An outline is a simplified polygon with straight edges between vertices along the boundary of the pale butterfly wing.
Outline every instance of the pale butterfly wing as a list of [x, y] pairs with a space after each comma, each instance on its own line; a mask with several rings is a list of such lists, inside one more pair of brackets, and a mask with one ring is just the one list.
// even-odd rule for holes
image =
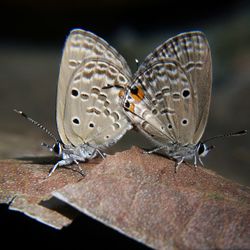
[[[179, 71], [183, 71], [186, 75], [184, 81], [188, 80], [193, 90], [189, 89], [192, 94], [189, 98], [192, 98], [192, 103], [194, 103], [192, 110], [188, 108], [188, 112], [193, 112], [195, 116], [194, 123], [191, 124], [194, 126], [194, 133], [192, 132], [188, 140], [183, 140], [189, 143], [196, 144], [200, 139], [204, 131], [207, 121], [209, 112], [212, 83], [212, 73], [211, 54], [208, 42], [204, 34], [198, 31], [196, 32], [191, 32], [183, 33], [172, 38], [171, 38], [157, 48], [150, 54], [147, 57], [138, 70], [137, 75], [141, 75], [149, 67], [158, 61], [166, 58], [175, 59], [180, 64]], [[180, 83], [180, 89], [175, 93], [182, 95], [183, 91], [185, 91], [185, 84]], [[176, 112], [182, 113], [183, 109], [180, 107]], [[185, 130], [184, 134], [180, 131], [182, 137], [187, 137]]]
[[68, 137], [65, 133], [63, 122], [65, 115], [65, 103], [67, 91], [69, 87], [72, 76], [82, 62], [84, 60], [91, 57], [105, 59], [116, 66], [117, 68], [122, 69], [125, 75], [131, 76], [130, 70], [126, 62], [122, 56], [112, 47], [105, 41], [99, 37], [90, 32], [79, 29], [74, 29], [76, 30], [72, 30], [66, 41], [63, 53], [60, 70], [58, 86], [57, 95], [57, 125], [60, 137], [64, 144], [70, 144]]
[[65, 113], [62, 125], [68, 140], [75, 146], [87, 143], [97, 148], [102, 149], [116, 142], [119, 138], [123, 136], [128, 129], [132, 128], [120, 105], [119, 89], [115, 88], [107, 89], [103, 89], [104, 86], [111, 85], [127, 86], [130, 82], [130, 76], [125, 74], [121, 69], [108, 60], [89, 58], [82, 62], [72, 76], [66, 92]]
[[138, 75], [131, 87], [127, 91], [127, 96], [124, 103], [127, 114], [137, 127], [154, 141], [158, 144], [163, 145], [176, 142], [184, 144], [190, 141], [191, 137], [195, 132], [195, 128], [193, 125], [195, 122], [195, 112], [193, 112], [197, 104], [192, 100], [192, 96], [194, 96], [194, 91], [185, 73], [178, 62], [174, 59], [166, 58], [151, 65], [140, 75]]

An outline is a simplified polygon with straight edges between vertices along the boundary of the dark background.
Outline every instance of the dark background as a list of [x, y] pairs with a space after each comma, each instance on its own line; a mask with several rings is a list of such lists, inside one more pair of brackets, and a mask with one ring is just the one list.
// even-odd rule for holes
[[[118, 50], [127, 60], [133, 71], [136, 69], [135, 58], [141, 60], [157, 46], [170, 37], [184, 31], [201, 30], [206, 33], [212, 51], [213, 63], [213, 91], [210, 115], [204, 138], [218, 134], [250, 128], [250, 106], [249, 102], [250, 90], [250, 6], [249, 1], [218, 1], [214, 3], [210, 1], [191, 2], [169, 1], [156, 0], [152, 1], [133, 1], [117, 0], [91, 1], [77, 0], [73, 1], [24, 0], [23, 1], [0, 2], [0, 113], [0, 155], [1, 159], [45, 155], [49, 153], [40, 147], [40, 142], [48, 139], [43, 133], [13, 113], [12, 108], [22, 109], [35, 119], [41, 122], [56, 133], [55, 114], [56, 92], [61, 53], [65, 39], [70, 30], [74, 28], [82, 28], [93, 32], [102, 37]], [[56, 231], [34, 221], [15, 212], [8, 212], [6, 206], [0, 206], [0, 228], [5, 230], [1, 237], [3, 239], [11, 234], [14, 239], [18, 239], [22, 246], [36, 244], [46, 246], [63, 243], [73, 244], [73, 247], [89, 245], [96, 246], [100, 242], [105, 247], [128, 247], [138, 249], [143, 247], [139, 244], [89, 218], [82, 216], [69, 227], [60, 232]], [[222, 175], [245, 185], [250, 185], [249, 171], [250, 167], [249, 135], [243, 137], [223, 139], [215, 142], [216, 148], [204, 161], [206, 167], [214, 170]], [[134, 144], [130, 133], [117, 146], [120, 150]], [[142, 139], [137, 143], [143, 147], [147, 146], [148, 142]], [[20, 237], [25, 232], [25, 237]]]

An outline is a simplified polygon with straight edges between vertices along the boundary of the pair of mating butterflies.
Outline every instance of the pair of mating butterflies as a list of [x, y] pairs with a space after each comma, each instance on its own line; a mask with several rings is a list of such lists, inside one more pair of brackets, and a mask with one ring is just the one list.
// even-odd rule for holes
[[[85, 161], [99, 155], [104, 156], [102, 151], [116, 142], [129, 130], [135, 126], [158, 146], [152, 152], [161, 151], [169, 157], [175, 160], [177, 168], [183, 160], [193, 158], [196, 166], [201, 156], [205, 156], [211, 148], [200, 142], [207, 122], [209, 110], [211, 93], [211, 55], [208, 42], [203, 32], [189, 32], [178, 35], [168, 40], [154, 50], [139, 67], [133, 78], [129, 67], [123, 57], [105, 41], [92, 33], [75, 28], [68, 36], [63, 53], [61, 64], [57, 94], [57, 124], [60, 140], [35, 121], [30, 118], [27, 118], [45, 130], [57, 141], [52, 147], [45, 144], [48, 148], [62, 158], [51, 170], [49, 175], [51, 175], [57, 167]], [[23, 112], [17, 111], [22, 115], [27, 117]]]

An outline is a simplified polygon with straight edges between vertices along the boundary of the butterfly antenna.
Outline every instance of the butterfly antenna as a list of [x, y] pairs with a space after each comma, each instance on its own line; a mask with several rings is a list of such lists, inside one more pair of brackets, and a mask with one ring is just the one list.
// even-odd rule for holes
[[219, 138], [229, 137], [236, 136], [241, 136], [246, 134], [247, 132], [247, 130], [241, 130], [241, 131], [229, 133], [220, 135], [214, 136], [205, 140], [203, 143], [205, 143], [212, 140]]
[[136, 57], [135, 59], [135, 62], [137, 67], [137, 71], [139, 67], [139, 61]]
[[[24, 112], [16, 110], [15, 108], [14, 111], [15, 112], [20, 115], [24, 117], [24, 118], [28, 120], [39, 128], [41, 129], [52, 138], [57, 142], [58, 142], [58, 140], [55, 135], [51, 132], [45, 127], [41, 124], [31, 118], [24, 113]], [[42, 146], [46, 146], [47, 148], [48, 144], [47, 147], [45, 144]]]
[[52, 152], [53, 151], [53, 147], [52, 147], [46, 143], [42, 142], [41, 145], [42, 146], [48, 148], [46, 149], [50, 149], [48, 150]]

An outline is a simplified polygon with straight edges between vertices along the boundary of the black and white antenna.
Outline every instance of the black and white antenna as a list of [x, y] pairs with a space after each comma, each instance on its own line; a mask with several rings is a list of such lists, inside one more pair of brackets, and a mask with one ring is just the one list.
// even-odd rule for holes
[[[21, 111], [14, 109], [14, 113], [15, 112], [20, 115], [22, 116], [29, 121], [35, 125], [39, 128], [41, 129], [48, 135], [56, 141], [54, 142], [59, 142], [59, 141], [53, 133], [51, 132], [45, 127], [41, 124], [29, 117], [28, 115]], [[44, 146], [46, 145], [41, 145]]]
[[241, 130], [241, 131], [229, 133], [215, 136], [209, 138], [204, 141], [203, 142], [203, 143], [207, 143], [209, 141], [220, 138], [223, 138], [235, 136], [241, 136], [247, 134], [247, 130]]

